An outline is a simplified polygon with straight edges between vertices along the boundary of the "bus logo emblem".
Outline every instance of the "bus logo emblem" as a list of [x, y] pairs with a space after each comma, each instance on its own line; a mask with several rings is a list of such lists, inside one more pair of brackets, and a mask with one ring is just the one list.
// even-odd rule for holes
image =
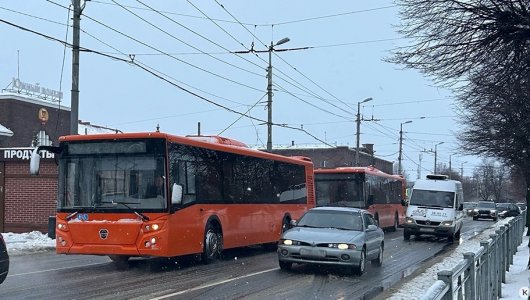
[[108, 236], [108, 230], [106, 229], [101, 229], [100, 228], [99, 233], [101, 239], [106, 239]]

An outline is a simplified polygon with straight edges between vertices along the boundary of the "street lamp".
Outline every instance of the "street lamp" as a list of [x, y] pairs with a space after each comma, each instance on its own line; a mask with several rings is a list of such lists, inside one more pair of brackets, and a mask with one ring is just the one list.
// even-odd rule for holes
[[267, 127], [268, 131], [267, 146], [267, 151], [272, 152], [272, 62], [271, 64], [272, 56], [272, 52], [274, 51], [274, 47], [279, 45], [284, 44], [291, 40], [287, 37], [280, 40], [275, 44], [271, 41], [271, 44], [268, 50], [269, 54], [268, 76], [268, 83], [267, 87], [268, 101], [267, 100], [268, 116]]
[[403, 124], [408, 124], [413, 122], [410, 120], [407, 121], [402, 123], [400, 123], [400, 131], [399, 146], [398, 165], [398, 174], [401, 175], [402, 175], [402, 148], [403, 132], [402, 128]]
[[374, 98], [370, 97], [368, 98], [367, 98], [362, 101], [358, 102], [358, 107], [356, 119], [356, 127], [357, 131], [356, 132], [356, 145], [355, 162], [355, 166], [359, 166], [359, 156], [360, 136], [360, 121], [361, 123], [360, 116], [360, 104], [363, 103], [373, 100], [373, 99]]
[[442, 144], [445, 142], [440, 142], [436, 144], [435, 143], [434, 159], [434, 174], [438, 173], [437, 172], [437, 146]]

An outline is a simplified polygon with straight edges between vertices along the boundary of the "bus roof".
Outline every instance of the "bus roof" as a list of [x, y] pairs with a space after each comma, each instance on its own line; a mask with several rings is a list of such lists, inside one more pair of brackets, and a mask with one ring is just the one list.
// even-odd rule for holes
[[352, 173], [363, 173], [383, 177], [390, 178], [403, 181], [405, 180], [402, 176], [394, 174], [388, 174], [372, 166], [366, 167], [341, 167], [326, 169], [319, 168], [314, 170], [315, 174], [336, 174], [345, 173], [343, 174]]
[[85, 141], [110, 140], [131, 139], [159, 138], [178, 143], [204, 148], [257, 157], [293, 163], [308, 166], [313, 166], [312, 161], [308, 158], [296, 156], [297, 157], [289, 157], [277, 154], [270, 153], [249, 148], [244, 143], [231, 139], [218, 136], [180, 136], [159, 132], [138, 132], [134, 133], [113, 133], [82, 135], [75, 135], [61, 136], [59, 139], [60, 142]]

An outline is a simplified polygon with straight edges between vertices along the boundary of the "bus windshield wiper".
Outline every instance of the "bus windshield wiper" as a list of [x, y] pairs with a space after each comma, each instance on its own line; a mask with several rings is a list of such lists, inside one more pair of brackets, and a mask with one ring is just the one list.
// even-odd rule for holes
[[126, 202], [114, 201], [102, 201], [98, 203], [115, 204], [120, 204], [124, 206], [139, 217], [144, 221], [148, 221], [150, 220], [149, 217], [148, 217], [140, 212], [137, 211], [128, 205], [129, 204], [139, 204], [135, 202], [130, 203]]
[[65, 217], [65, 219], [67, 222], [74, 217], [79, 213], [83, 211], [84, 211], [84, 209], [86, 208], [82, 207], [81, 208]]

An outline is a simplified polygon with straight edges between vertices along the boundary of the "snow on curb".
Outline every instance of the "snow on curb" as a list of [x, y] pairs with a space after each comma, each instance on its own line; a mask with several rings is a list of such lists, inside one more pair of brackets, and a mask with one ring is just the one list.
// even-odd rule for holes
[[34, 231], [27, 233], [2, 233], [10, 256], [22, 255], [27, 254], [43, 252], [55, 249], [55, 239], [50, 239], [47, 235], [42, 233], [38, 231]]

